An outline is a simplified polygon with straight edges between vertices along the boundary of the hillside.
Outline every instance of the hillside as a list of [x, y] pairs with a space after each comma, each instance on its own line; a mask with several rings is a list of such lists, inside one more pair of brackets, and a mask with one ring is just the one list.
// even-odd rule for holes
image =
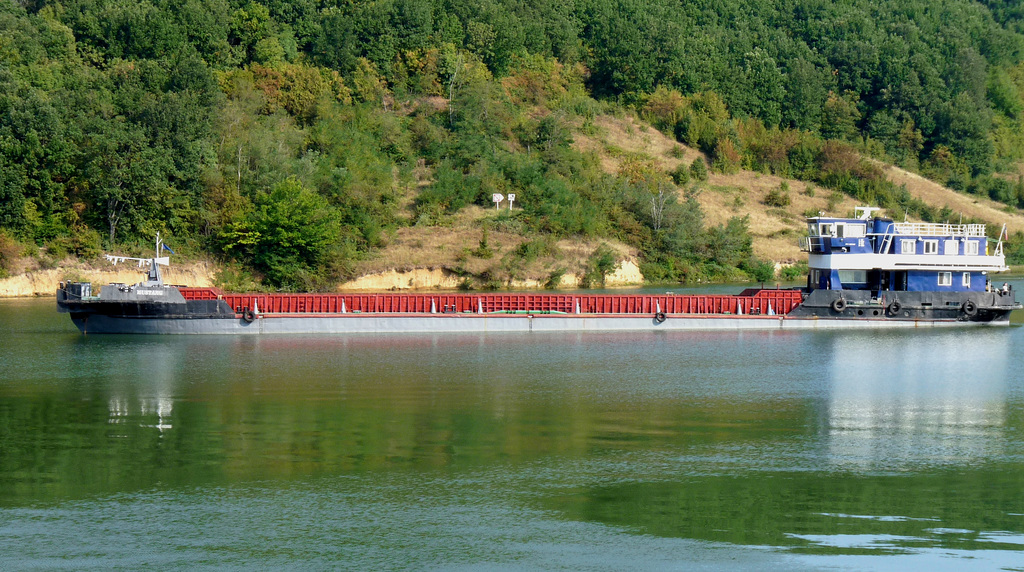
[[[461, 211], [442, 235], [431, 228], [400, 228], [389, 244], [378, 251], [372, 259], [358, 264], [360, 277], [341, 286], [346, 289], [458, 287], [463, 279], [458, 274], [501, 276], [500, 258], [529, 239], [519, 234], [490, 231], [488, 237], [496, 258], [482, 259], [469, 253], [479, 246], [483, 227], [494, 220], [496, 210], [472, 206]], [[700, 186], [698, 200], [710, 224], [725, 224], [731, 217], [748, 217], [754, 255], [782, 266], [806, 259], [796, 241], [805, 231], [805, 213], [810, 211], [837, 214], [851, 213], [860, 202], [848, 196], [835, 201], [830, 191], [803, 181], [745, 170], [733, 174], [709, 173], [708, 181]], [[574, 148], [597, 156], [602, 169], [610, 175], [618, 174], [626, 157], [647, 159], [665, 173], [705, 155], [670, 138], [635, 116], [602, 115], [594, 119], [595, 130], [589, 135], [574, 131]], [[896, 185], [905, 185], [912, 196], [936, 208], [949, 208], [956, 217], [962, 216], [995, 224], [1006, 223], [1009, 233], [1024, 231], [1024, 217], [1018, 212], [1007, 212], [1006, 206], [986, 198], [962, 194], [893, 165], [882, 165], [886, 177]], [[574, 276], [587, 272], [583, 264], [599, 244], [593, 241], [558, 241], [556, 254], [538, 258], [511, 283], [512, 287], [542, 287], [552, 271], [565, 267], [567, 272], [561, 283], [564, 288], [578, 285]], [[791, 205], [767, 208], [764, 200], [770, 190], [779, 188], [784, 181], [790, 187]], [[637, 250], [613, 241], [617, 259], [629, 268], [636, 260]], [[641, 276], [629, 271], [609, 280], [609, 285], [636, 284]]]
[[[138, 5], [102, 0], [46, 0], [0, 4], [0, 277], [57, 268], [87, 268], [102, 251], [142, 255], [158, 231], [184, 260], [211, 261], [218, 270], [213, 280], [228, 287], [277, 291], [334, 290], [340, 283], [381, 289], [433, 284], [462, 288], [555, 286], [582, 287], [638, 280], [660, 284], [773, 279], [777, 267], [800, 259], [794, 243], [805, 215], [873, 203], [897, 219], [1007, 221], [1012, 231], [1023, 231], [1024, 176], [1024, 37], [1013, 10], [971, 0], [737, 3], [584, 0], [576, 3], [443, 0], [296, 3], [243, 0], [149, 1]], [[514, 209], [490, 202], [494, 194], [517, 195]], [[1024, 247], [1010, 250], [1011, 260], [1024, 262]]]

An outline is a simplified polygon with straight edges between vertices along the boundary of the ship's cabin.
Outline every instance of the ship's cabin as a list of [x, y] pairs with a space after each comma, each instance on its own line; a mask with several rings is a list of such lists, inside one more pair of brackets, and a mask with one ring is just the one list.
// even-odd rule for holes
[[874, 208], [858, 207], [855, 218], [818, 216], [807, 218], [808, 235], [801, 238], [801, 248], [808, 253], [809, 272], [808, 289], [893, 291], [983, 291], [990, 287], [987, 278], [988, 270], [1005, 270], [1000, 242], [995, 256], [987, 256], [988, 242], [984, 224], [898, 223], [889, 218], [873, 216]]

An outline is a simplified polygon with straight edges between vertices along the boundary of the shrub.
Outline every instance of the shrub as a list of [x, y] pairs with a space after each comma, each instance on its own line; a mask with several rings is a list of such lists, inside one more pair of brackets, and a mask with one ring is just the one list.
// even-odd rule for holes
[[690, 166], [690, 176], [696, 181], [703, 182], [708, 180], [708, 173], [707, 166], [703, 158], [697, 157]]
[[780, 270], [780, 279], [787, 281], [794, 281], [799, 280], [807, 275], [808, 267], [806, 261], [801, 261], [789, 266], [783, 266]]
[[486, 227], [483, 230], [481, 239], [480, 239], [478, 248], [472, 251], [472, 254], [476, 257], [483, 259], [489, 259], [493, 257], [494, 253], [489, 247], [488, 242], [488, 231]]
[[772, 280], [775, 276], [775, 266], [773, 262], [768, 260], [762, 260], [752, 257], [745, 262], [741, 264], [741, 269], [745, 272], [756, 282], [764, 283]]
[[681, 163], [669, 174], [676, 185], [681, 186], [686, 185], [690, 180], [690, 169], [685, 163]]
[[603, 286], [607, 275], [615, 268], [616, 264], [615, 254], [607, 245], [601, 244], [592, 254], [589, 258], [587, 264], [587, 271], [581, 282], [582, 287], [587, 288], [597, 285]]
[[0, 228], [0, 278], [6, 278], [14, 266], [15, 262], [21, 255], [23, 248], [15, 239], [8, 235], [6, 231]]
[[544, 289], [557, 289], [560, 285], [563, 277], [567, 270], [565, 267], [558, 267], [550, 273], [544, 285]]
[[791, 204], [788, 184], [784, 180], [779, 187], [771, 189], [766, 196], [764, 200], [764, 204], [771, 207], [784, 207]]

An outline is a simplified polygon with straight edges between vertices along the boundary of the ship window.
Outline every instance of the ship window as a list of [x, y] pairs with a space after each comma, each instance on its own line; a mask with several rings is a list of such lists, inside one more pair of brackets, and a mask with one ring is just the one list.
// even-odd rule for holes
[[843, 285], [862, 284], [867, 283], [867, 270], [839, 270], [838, 272], [840, 281]]
[[912, 239], [901, 239], [900, 244], [901, 254], [916, 254], [916, 241]]
[[938, 286], [952, 286], [952, 272], [938, 272]]
[[962, 273], [962, 285], [965, 287], [970, 287], [971, 283], [971, 275], [969, 272], [966, 272]]
[[818, 236], [818, 226], [815, 224], [808, 224], [808, 235], [813, 237], [814, 236]]
[[965, 255], [978, 255], [979, 251], [979, 247], [980, 241], [969, 240], [965, 244]]
[[929, 255], [930, 254], [938, 254], [938, 240], [924, 240], [923, 243], [923, 254]]
[[821, 223], [820, 226], [820, 236], [832, 236], [832, 223]]
[[959, 245], [957, 240], [945, 240], [943, 247], [944, 251], [942, 252], [946, 255], [959, 255]]
[[845, 232], [845, 236], [854, 238], [861, 237], [865, 236], [866, 226], [862, 224], [850, 224], [846, 225]]

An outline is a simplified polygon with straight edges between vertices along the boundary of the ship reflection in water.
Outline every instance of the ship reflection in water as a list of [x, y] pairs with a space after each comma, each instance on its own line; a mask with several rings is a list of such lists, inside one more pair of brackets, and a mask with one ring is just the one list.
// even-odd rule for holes
[[[110, 382], [107, 404], [109, 425], [125, 427], [129, 425], [158, 430], [161, 436], [168, 430], [173, 429], [173, 414], [176, 390], [181, 383], [181, 373], [189, 347], [184, 345], [159, 343], [126, 343], [118, 348], [117, 358], [106, 362], [107, 378], [114, 381]], [[118, 435], [113, 435], [126, 438], [127, 434]], [[132, 372], [129, 376], [124, 372]]]
[[913, 332], [881, 339], [877, 336], [836, 336], [833, 341], [828, 419], [828, 446], [832, 463], [853, 470], [873, 467], [899, 469], [894, 463], [916, 465], [941, 465], [984, 459], [1000, 453], [1002, 431], [1006, 422], [1006, 388], [1011, 336], [979, 332]]

